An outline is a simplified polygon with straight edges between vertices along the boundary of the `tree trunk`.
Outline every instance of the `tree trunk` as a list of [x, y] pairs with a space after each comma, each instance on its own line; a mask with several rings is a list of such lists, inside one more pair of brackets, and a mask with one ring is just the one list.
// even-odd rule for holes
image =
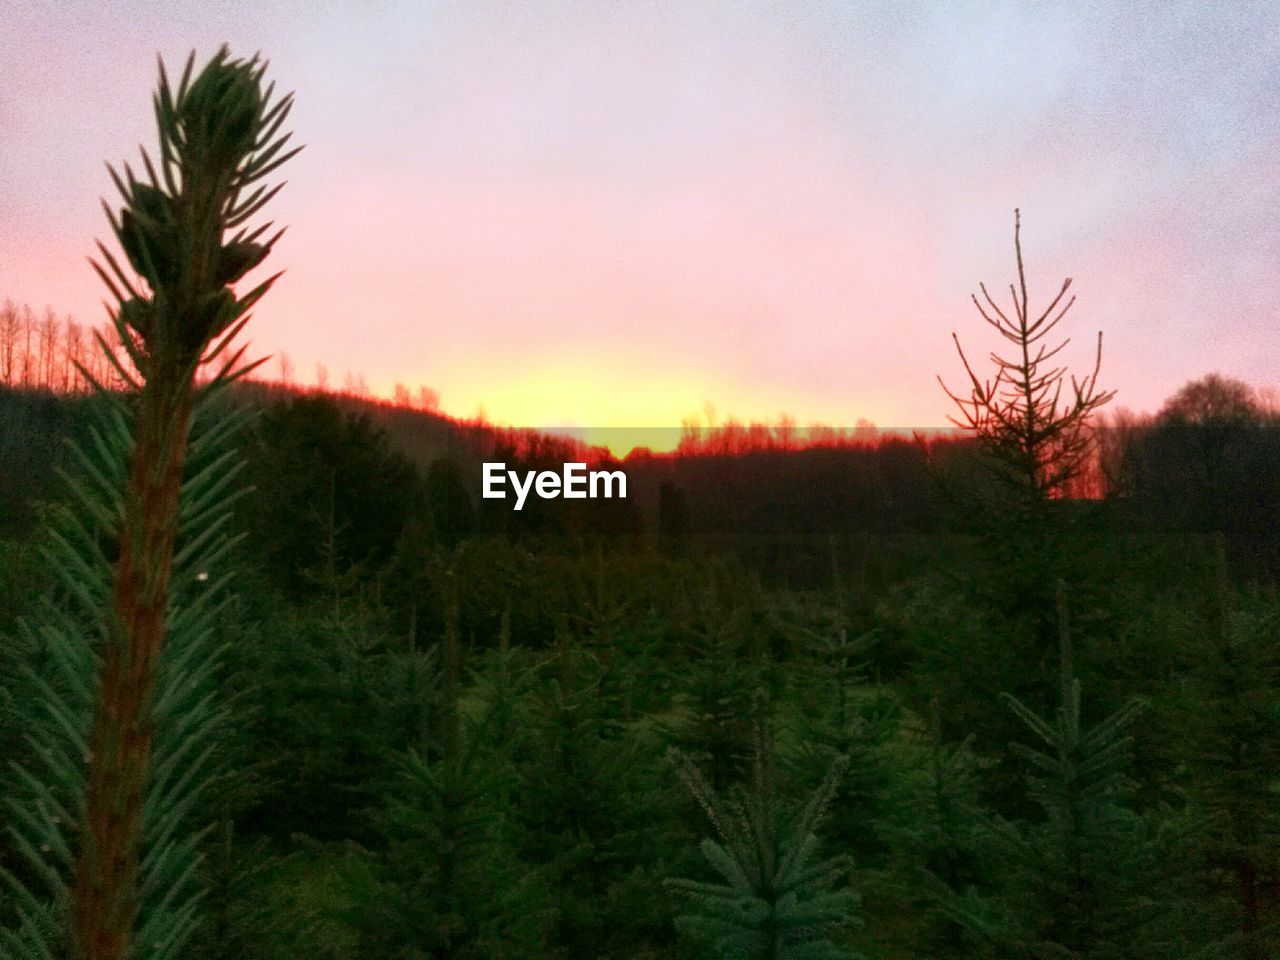
[[151, 704], [159, 658], [164, 644], [174, 546], [178, 530], [178, 501], [192, 417], [193, 384], [171, 375], [149, 379], [139, 398], [118, 557], [114, 570], [112, 633], [103, 652], [96, 709], [91, 736], [84, 829], [74, 883], [73, 930], [82, 960], [122, 960], [128, 956], [138, 911], [138, 874], [143, 810], [153, 735]]

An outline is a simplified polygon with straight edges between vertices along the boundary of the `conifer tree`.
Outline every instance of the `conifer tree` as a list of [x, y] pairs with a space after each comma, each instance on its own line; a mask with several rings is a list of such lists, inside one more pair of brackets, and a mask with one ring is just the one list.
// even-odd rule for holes
[[1280, 810], [1277, 806], [1275, 772], [1280, 766], [1280, 709], [1277, 705], [1280, 676], [1280, 613], [1273, 597], [1247, 596], [1233, 606], [1224, 541], [1219, 536], [1215, 553], [1215, 600], [1209, 640], [1200, 639], [1187, 657], [1190, 675], [1172, 719], [1185, 731], [1183, 761], [1188, 769], [1190, 800], [1203, 825], [1196, 838], [1202, 874], [1210, 896], [1199, 898], [1215, 905], [1201, 917], [1227, 955], [1257, 960], [1272, 956], [1280, 945], [1280, 914], [1274, 890], [1280, 875]]
[[991, 819], [981, 799], [982, 763], [974, 752], [972, 735], [955, 745], [942, 741], [940, 710], [935, 698], [925, 755], [909, 774], [897, 796], [900, 814], [893, 826], [891, 836], [895, 853], [896, 899], [921, 915], [920, 921], [912, 925], [916, 948], [924, 955], [962, 955], [967, 951], [963, 926], [956, 921], [950, 906], [958, 900], [977, 901], [987, 889], [990, 872], [986, 827]]
[[749, 610], [737, 597], [721, 598], [713, 570], [709, 583], [698, 594], [692, 609], [683, 620], [687, 660], [682, 671], [677, 696], [683, 712], [667, 725], [668, 740], [696, 762], [703, 764], [713, 788], [722, 789], [735, 780], [751, 753], [753, 723], [765, 706], [760, 646], [751, 644]]
[[620, 660], [618, 645], [620, 637], [627, 629], [629, 611], [610, 581], [601, 547], [597, 544], [590, 574], [585, 578], [590, 581], [583, 585], [585, 595], [578, 605], [581, 611], [575, 618], [575, 628], [600, 665], [602, 688], [605, 696], [624, 702], [623, 713], [629, 712], [630, 691], [622, 676], [624, 665]]
[[[29, 618], [20, 623], [24, 652], [20, 677], [25, 693], [19, 715], [28, 749], [13, 774], [6, 804], [14, 846], [23, 853], [27, 870], [7, 875], [17, 921], [0, 911], [0, 941], [12, 957], [45, 956], [48, 950], [75, 950], [70, 912], [76, 838], [84, 808], [86, 739], [93, 714], [94, 676], [102, 646], [109, 640], [110, 561], [117, 537], [126, 458], [130, 442], [127, 409], [114, 397], [105, 395], [99, 418], [73, 446], [67, 486], [73, 500], [48, 517], [44, 555], [50, 583]], [[223, 709], [216, 700], [229, 582], [234, 574], [227, 528], [232, 503], [242, 491], [234, 481], [240, 465], [226, 443], [245, 418], [216, 408], [207, 395], [198, 408], [180, 501], [182, 515], [175, 569], [169, 644], [158, 665], [152, 715], [155, 726], [151, 772], [138, 840], [153, 868], [138, 883], [140, 957], [166, 957], [178, 954], [193, 929], [199, 892], [197, 843], [199, 834], [193, 815], [217, 769], [217, 742], [225, 729]]]
[[631, 956], [629, 943], [659, 937], [664, 920], [652, 893], [660, 875], [657, 862], [667, 849], [668, 811], [659, 796], [662, 753], [657, 744], [620, 720], [619, 698], [605, 687], [606, 669], [568, 628], [567, 617], [558, 623], [554, 655], [543, 665], [542, 675], [531, 696], [518, 813], [525, 826], [525, 857], [544, 866], [555, 888], [557, 916], [550, 946], [568, 957], [586, 960]]
[[954, 393], [938, 378], [961, 414], [952, 421], [973, 432], [990, 458], [998, 476], [1031, 501], [1041, 501], [1057, 493], [1083, 469], [1092, 442], [1087, 429], [1089, 417], [1114, 396], [1114, 391], [1099, 390], [1097, 382], [1101, 361], [1102, 333], [1098, 334], [1095, 364], [1091, 373], [1079, 380], [1071, 376], [1069, 390], [1064, 397], [1067, 373], [1055, 360], [1070, 338], [1050, 347], [1045, 341], [1075, 302], [1075, 296], [1062, 303], [1073, 281], [1068, 277], [1045, 309], [1036, 316], [1031, 313], [1020, 236], [1020, 211], [1015, 210], [1015, 250], [1018, 276], [1017, 283], [1009, 286], [1013, 309], [1007, 314], [990, 295], [984, 283], [979, 285], [982, 302], [975, 293], [971, 299], [983, 320], [1014, 348], [1012, 359], [993, 353], [994, 377], [982, 379], [971, 365], [956, 334], [952, 335], [970, 384], [968, 395]]
[[516, 960], [539, 955], [554, 913], [540, 871], [519, 859], [520, 836], [513, 801], [519, 781], [513, 759], [519, 695], [528, 678], [513, 671], [505, 636], [489, 665], [471, 676], [481, 694], [474, 715], [464, 716], [461, 701], [466, 671], [451, 573], [446, 575], [443, 592], [445, 624], [437, 682], [428, 688], [436, 695], [437, 717], [430, 739], [395, 759], [392, 781], [386, 785], [387, 805], [377, 818], [381, 855], [352, 863], [344, 874], [345, 888], [355, 906], [351, 919], [369, 956], [426, 956], [454, 960]]
[[805, 654], [791, 669], [803, 672], [803, 711], [790, 726], [797, 748], [789, 762], [804, 782], [819, 783], [838, 757], [847, 763], [831, 812], [830, 833], [834, 843], [854, 856], [861, 869], [869, 866], [886, 854], [886, 835], [895, 816], [893, 758], [887, 749], [900, 720], [896, 702], [880, 687], [866, 684], [865, 669], [875, 630], [851, 638], [842, 616], [814, 630], [795, 623], [788, 628], [799, 638]]
[[711, 958], [733, 957], [745, 960], [855, 960], [856, 956], [842, 941], [856, 921], [857, 897], [847, 881], [853, 863], [846, 854], [819, 860], [817, 830], [829, 809], [846, 764], [838, 759], [818, 788], [801, 806], [793, 807], [781, 799], [773, 767], [772, 750], [762, 724], [758, 723], [750, 789], [738, 786], [724, 795], [715, 790], [692, 761], [676, 750], [671, 753], [679, 775], [710, 820], [719, 839], [703, 839], [701, 853], [721, 879], [712, 882], [684, 879], [667, 880], [669, 887], [690, 899], [693, 910], [676, 919], [678, 931]]
[[[122, 363], [100, 336], [99, 344], [128, 388], [128, 414], [117, 413], [80, 458], [73, 488], [81, 514], [51, 550], [64, 583], [79, 599], [81, 622], [47, 609], [41, 632], [60, 662], [65, 687], [45, 690], [45, 708], [62, 729], [38, 729], [43, 767], [32, 771], [27, 785], [42, 798], [19, 814], [19, 829], [44, 838], [29, 852], [34, 861], [52, 855], [44, 871], [55, 905], [24, 887], [26, 930], [17, 940], [31, 956], [47, 956], [51, 933], [31, 934], [43, 909], [54, 931], [68, 924], [74, 952], [84, 960], [179, 956], [196, 916], [189, 880], [194, 870], [195, 842], [180, 831], [202, 777], [200, 764], [209, 722], [208, 704], [185, 696], [210, 669], [210, 602], [188, 597], [191, 586], [177, 577], [209, 577], [211, 568], [190, 570], [192, 559], [215, 565], [222, 552], [214, 548], [227, 520], [228, 459], [218, 460], [192, 475], [192, 426], [199, 400], [252, 369], [232, 343], [275, 276], [239, 297], [231, 287], [267, 257], [281, 233], [245, 225], [278, 192], [261, 181], [295, 153], [279, 133], [292, 103], [262, 86], [265, 63], [232, 59], [224, 47], [195, 77], [191, 58], [175, 92], [162, 68], [154, 106], [160, 142], [156, 162], [143, 150], [141, 180], [128, 165], [111, 176], [125, 203], [119, 214], [106, 208], [124, 263], [103, 244], [95, 268], [116, 300], [112, 324], [128, 358]], [[199, 443], [215, 443], [233, 422], [224, 418]], [[217, 373], [201, 387], [196, 371], [216, 361]], [[102, 534], [115, 540], [111, 560], [98, 544]]]
[[1136, 698], [1096, 724], [1085, 724], [1081, 710], [1081, 685], [1074, 672], [1065, 587], [1059, 582], [1060, 678], [1059, 706], [1053, 719], [1046, 719], [1009, 694], [1003, 699], [1040, 742], [1038, 746], [1014, 745], [1027, 765], [1026, 790], [1039, 815], [1026, 823], [996, 820], [991, 837], [1000, 861], [1000, 903], [989, 910], [979, 910], [972, 896], [956, 912], [971, 928], [1017, 956], [1100, 958], [1159, 957], [1168, 946], [1153, 942], [1152, 921], [1168, 906], [1155, 899], [1162, 883], [1157, 844], [1145, 820], [1125, 805], [1131, 736], [1127, 732], [1146, 707]]
[[[1103, 333], [1098, 333], [1093, 368], [1080, 379], [1069, 373], [1059, 357], [1071, 338], [1058, 339], [1057, 328], [1076, 301], [1068, 277], [1043, 310], [1032, 311], [1022, 247], [1020, 211], [1015, 210], [1016, 281], [1008, 286], [1010, 306], [1003, 308], [982, 282], [971, 300], [982, 319], [1009, 349], [990, 353], [994, 373], [983, 377], [971, 363], [955, 333], [951, 334], [968, 381], [966, 389], [954, 392], [938, 379], [958, 412], [951, 420], [975, 439], [989, 487], [961, 496], [966, 514], [978, 517], [982, 565], [971, 589], [990, 605], [1005, 627], [991, 642], [1006, 649], [978, 654], [993, 661], [1011, 649], [1018, 673], [1006, 679], [1004, 688], [1020, 698], [1037, 699], [1051, 691], [1054, 680], [1054, 581], [1065, 576], [1078, 590], [1095, 572], [1096, 556], [1090, 555], [1079, 530], [1068, 528], [1073, 517], [1049, 502], [1064, 497], [1088, 466], [1095, 445], [1090, 420], [1116, 393], [1099, 387]], [[996, 742], [1007, 740], [1007, 731], [999, 729]]]

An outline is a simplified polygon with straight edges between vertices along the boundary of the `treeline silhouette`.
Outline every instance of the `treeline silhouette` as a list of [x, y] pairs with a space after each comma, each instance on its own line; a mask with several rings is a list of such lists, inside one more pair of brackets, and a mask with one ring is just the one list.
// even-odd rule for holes
[[[931, 535], [972, 532], [980, 526], [972, 502], [993, 502], [1000, 492], [984, 468], [980, 444], [959, 430], [879, 431], [867, 423], [852, 429], [732, 424], [699, 428], [685, 425], [675, 450], [659, 453], [639, 447], [622, 460], [575, 438], [463, 419], [348, 394], [327, 394], [274, 382], [247, 381], [235, 387], [237, 401], [265, 412], [266, 448], [303, 449], [343, 423], [384, 443], [449, 501], [434, 506], [454, 530], [528, 538], [603, 536], [685, 554], [697, 544], [734, 546], [802, 583], [829, 564], [827, 541], [878, 535]], [[1060, 509], [1117, 532], [1226, 533], [1234, 551], [1246, 551], [1267, 570], [1277, 562], [1272, 537], [1280, 514], [1280, 412], [1247, 384], [1212, 374], [1184, 386], [1155, 414], [1116, 413], [1092, 429], [1097, 443], [1083, 470], [1059, 495]], [[55, 484], [61, 438], [90, 413], [94, 400], [38, 390], [0, 390], [0, 480], [11, 493], [0, 510], [0, 528], [19, 531], [32, 521], [34, 504]], [[630, 495], [626, 501], [529, 500], [519, 514], [506, 502], [480, 499], [481, 464], [488, 460], [506, 461], [511, 469], [556, 469], [569, 460], [626, 470]]]
[[86, 371], [96, 381], [113, 389], [124, 385], [107, 356], [123, 356], [123, 348], [113, 325], [108, 320], [97, 326], [82, 324], [68, 315], [60, 319], [50, 306], [38, 315], [31, 307], [6, 300], [0, 307], [0, 384], [11, 388], [42, 389], [64, 394], [88, 392], [90, 385], [81, 371]]

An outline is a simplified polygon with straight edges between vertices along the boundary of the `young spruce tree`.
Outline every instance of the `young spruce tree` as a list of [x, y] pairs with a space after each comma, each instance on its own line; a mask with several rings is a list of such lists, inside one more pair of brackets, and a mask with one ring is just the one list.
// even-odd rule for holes
[[1161, 886], [1158, 847], [1145, 820], [1125, 804], [1131, 739], [1127, 732], [1146, 707], [1135, 699], [1094, 725], [1085, 724], [1081, 710], [1081, 684], [1074, 674], [1065, 589], [1059, 582], [1057, 607], [1060, 635], [1060, 703], [1054, 718], [1046, 719], [1009, 694], [1004, 697], [1015, 714], [1040, 742], [1040, 746], [1015, 745], [1027, 765], [1026, 790], [1039, 815], [1021, 824], [998, 819], [991, 834], [1001, 894], [995, 910], [981, 910], [972, 895], [957, 912], [964, 922], [999, 948], [1001, 956], [1044, 958], [1072, 957], [1093, 960], [1168, 956], [1151, 931], [1153, 922], [1170, 905], [1157, 899]]
[[[978, 517], [982, 548], [972, 589], [1003, 627], [991, 637], [992, 650], [969, 651], [982, 662], [1009, 662], [1014, 671], [1002, 680], [1003, 689], [1029, 701], [1050, 695], [1054, 684], [1054, 583], [1064, 577], [1079, 591], [1096, 573], [1098, 558], [1078, 529], [1069, 529], [1068, 520], [1076, 516], [1060, 502], [1087, 471], [1094, 446], [1091, 419], [1115, 394], [1098, 386], [1103, 336], [1098, 332], [1093, 368], [1081, 378], [1069, 374], [1059, 357], [1071, 338], [1058, 339], [1057, 328], [1075, 302], [1068, 277], [1043, 310], [1032, 311], [1022, 250], [1020, 212], [1015, 210], [1016, 282], [1008, 284], [1009, 306], [1002, 307], [983, 282], [971, 299], [983, 321], [993, 328], [1009, 349], [989, 354], [994, 373], [982, 376], [970, 362], [956, 334], [952, 334], [969, 385], [956, 393], [939, 380], [958, 412], [951, 420], [975, 439], [980, 456], [978, 476], [987, 481], [964, 498], [966, 515]], [[992, 725], [973, 730], [984, 747], [1005, 744], [1011, 735], [1002, 717], [991, 717]], [[943, 689], [950, 675], [935, 678]]]
[[1200, 909], [1199, 924], [1225, 956], [1258, 960], [1274, 956], [1280, 947], [1280, 909], [1276, 892], [1280, 877], [1280, 813], [1277, 804], [1275, 771], [1280, 764], [1280, 712], [1276, 702], [1280, 683], [1280, 615], [1274, 597], [1245, 596], [1233, 604], [1224, 542], [1220, 537], [1216, 550], [1215, 578], [1216, 596], [1210, 637], [1197, 637], [1194, 649], [1188, 652], [1188, 679], [1174, 719], [1184, 732], [1183, 756], [1193, 808], [1203, 825], [1196, 844], [1203, 887], [1195, 897]]
[[[191, 454], [222, 438], [231, 421], [214, 422], [193, 446], [192, 425], [201, 400], [251, 369], [231, 345], [275, 276], [240, 297], [232, 288], [267, 257], [281, 233], [247, 225], [281, 187], [268, 188], [262, 180], [293, 155], [280, 131], [292, 103], [263, 88], [264, 62], [232, 59], [224, 47], [194, 78], [192, 57], [175, 92], [163, 70], [153, 103], [159, 136], [158, 158], [142, 152], [145, 177], [110, 170], [124, 208], [107, 212], [125, 263], [102, 244], [96, 270], [116, 300], [112, 324], [128, 358], [120, 363], [100, 336], [100, 345], [127, 387], [127, 411], [117, 411], [81, 452], [71, 484], [76, 514], [51, 537], [50, 562], [76, 604], [72, 615], [51, 602], [36, 630], [57, 670], [42, 692], [42, 716], [32, 728], [33, 759], [25, 778], [30, 795], [14, 804], [15, 838], [39, 880], [17, 885], [20, 925], [7, 935], [7, 956], [46, 957], [68, 951], [82, 960], [117, 960], [181, 956], [196, 916], [196, 837], [183, 828], [204, 782], [212, 708], [207, 699], [190, 698], [214, 667], [208, 643], [223, 577], [213, 575], [225, 551], [218, 542], [227, 522], [231, 453], [192, 473]], [[196, 373], [216, 360], [217, 372], [201, 386]]]
[[1015, 210], [1015, 249], [1019, 281], [1009, 286], [1013, 309], [1007, 314], [981, 283], [982, 302], [975, 294], [971, 298], [983, 320], [1014, 348], [1012, 357], [990, 354], [996, 371], [988, 380], [978, 376], [964, 352], [956, 333], [952, 335], [970, 383], [968, 395], [954, 393], [938, 378], [961, 414], [953, 422], [976, 435], [999, 477], [1030, 502], [1039, 502], [1058, 494], [1083, 471], [1092, 441], [1087, 429], [1090, 416], [1114, 397], [1114, 391], [1099, 390], [1097, 382], [1101, 361], [1102, 333], [1098, 334], [1094, 369], [1082, 379], [1070, 377], [1070, 389], [1064, 394], [1067, 378], [1066, 368], [1055, 364], [1055, 358], [1069, 342], [1069, 338], [1051, 346], [1045, 341], [1075, 302], [1075, 296], [1062, 303], [1073, 281], [1068, 277], [1045, 309], [1035, 316], [1031, 313], [1020, 237], [1020, 211]]
[[772, 750], [762, 723], [758, 723], [750, 789], [737, 786], [725, 796], [714, 789], [695, 764], [678, 751], [671, 751], [679, 775], [711, 821], [719, 839], [703, 839], [702, 854], [721, 879], [711, 882], [683, 879], [667, 880], [668, 886], [689, 898], [694, 909], [676, 919], [677, 930], [709, 958], [735, 957], [744, 960], [856, 960], [856, 954], [841, 941], [856, 921], [857, 895], [847, 883], [853, 862], [846, 854], [819, 860], [816, 831], [827, 813], [847, 763], [838, 758], [817, 790], [797, 809], [783, 803], [773, 769]]

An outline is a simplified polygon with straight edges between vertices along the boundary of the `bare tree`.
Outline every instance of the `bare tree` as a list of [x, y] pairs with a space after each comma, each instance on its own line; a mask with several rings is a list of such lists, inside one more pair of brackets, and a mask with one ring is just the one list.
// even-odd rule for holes
[[98, 382], [111, 389], [122, 390], [128, 385], [117, 367], [123, 364], [127, 358], [121, 336], [114, 323], [108, 321], [100, 329], [97, 335], [102, 356], [99, 367], [106, 379], [98, 378]]
[[440, 401], [439, 393], [434, 389], [420, 384], [418, 391], [418, 404], [419, 408], [425, 411], [435, 411], [439, 409]]
[[342, 394], [352, 397], [365, 398], [370, 396], [371, 391], [363, 374], [348, 370], [344, 376]]
[[46, 307], [45, 313], [37, 328], [37, 344], [38, 356], [36, 366], [38, 385], [51, 390], [56, 389], [55, 372], [59, 364], [60, 355], [59, 344], [60, 325], [52, 307]]
[[1020, 212], [1015, 209], [1015, 247], [1018, 275], [1017, 284], [1009, 284], [1013, 310], [1006, 314], [991, 296], [984, 284], [978, 285], [983, 298], [970, 297], [982, 318], [1013, 346], [1012, 360], [993, 352], [994, 376], [989, 379], [980, 378], [966, 356], [956, 334], [952, 335], [971, 385], [967, 396], [952, 392], [940, 378], [943, 389], [959, 408], [960, 416], [949, 418], [957, 425], [974, 433], [992, 460], [1001, 476], [1039, 501], [1057, 495], [1083, 470], [1094, 442], [1088, 426], [1091, 415], [1115, 396], [1115, 391], [1100, 391], [1096, 385], [1101, 363], [1102, 333], [1098, 335], [1094, 369], [1081, 380], [1068, 376], [1066, 367], [1051, 363], [1069, 342], [1069, 337], [1051, 347], [1045, 340], [1076, 301], [1074, 295], [1063, 303], [1072, 282], [1069, 277], [1046, 308], [1033, 318], [1030, 308], [1020, 238]]
[[775, 429], [779, 447], [784, 450], [794, 450], [798, 444], [796, 420], [790, 415], [782, 413]]
[[295, 366], [290, 356], [286, 353], [282, 352], [277, 358], [280, 382], [285, 385], [292, 385], [295, 373]]
[[19, 338], [22, 343], [20, 356], [21, 362], [17, 382], [25, 386], [35, 385], [35, 359], [32, 349], [32, 340], [36, 325], [35, 316], [29, 307], [23, 306], [19, 327]]
[[20, 315], [17, 305], [7, 299], [0, 311], [0, 379], [6, 384], [14, 383], [17, 371], [16, 361], [20, 327]]
[[71, 316], [67, 316], [64, 321], [63, 346], [62, 381], [61, 389], [65, 393], [78, 391], [82, 386], [77, 366], [83, 362], [83, 332], [81, 327]]

